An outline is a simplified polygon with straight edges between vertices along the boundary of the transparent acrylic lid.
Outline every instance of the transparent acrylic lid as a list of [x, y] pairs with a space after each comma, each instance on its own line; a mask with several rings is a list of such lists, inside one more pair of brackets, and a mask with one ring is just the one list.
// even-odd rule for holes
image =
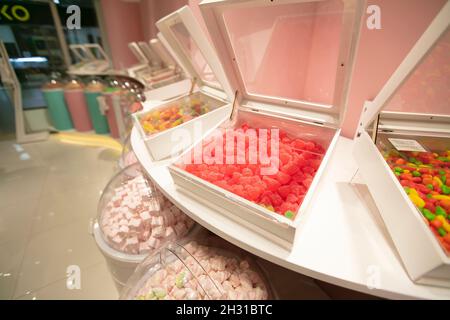
[[229, 78], [234, 77], [238, 89], [246, 99], [280, 105], [291, 106], [317, 112], [337, 115], [344, 109], [347, 87], [352, 67], [352, 55], [359, 28], [359, 19], [361, 12], [361, 1], [355, 0], [291, 1], [206, 1], [200, 6], [220, 58], [225, 67]]
[[407, 79], [402, 84], [396, 91], [390, 100], [388, 101], [383, 109], [385, 111], [434, 115], [441, 115], [450, 116], [450, 29], [447, 30], [435, 45]]
[[387, 129], [390, 128], [395, 130], [401, 128], [417, 132], [422, 131], [445, 133], [450, 134], [450, 17], [450, 3], [446, 2], [440, 11], [388, 81], [377, 95], [374, 100], [367, 103], [362, 116], [361, 127], [370, 128], [380, 115], [380, 127]]
[[135, 164], [125, 168], [112, 178], [104, 190], [99, 203], [97, 217], [102, 237], [111, 248], [124, 253], [134, 255], [147, 254], [159, 249], [168, 242], [180, 239], [187, 235], [195, 223], [183, 213], [166, 198], [162, 194], [146, 176], [140, 164]]
[[165, 17], [157, 22], [157, 26], [178, 59], [183, 66], [196, 81], [198, 86], [206, 86], [226, 92], [230, 100], [235, 96], [231, 89], [226, 78], [225, 73], [214, 49], [188, 6], [184, 7]]
[[248, 258], [242, 258], [233, 252], [219, 248], [201, 244], [194, 241], [185, 241], [185, 244], [171, 244], [149, 257], [138, 267], [133, 275], [129, 280], [120, 299], [139, 300], [213, 300], [217, 299], [226, 300], [267, 300], [270, 296], [270, 291], [265, 278], [260, 269]]
[[217, 88], [220, 88], [220, 85], [217, 80], [212, 70], [208, 64], [205, 58], [199, 49], [195, 42], [191, 37], [188, 30], [186, 28], [180, 21], [179, 23], [173, 24], [170, 29], [179, 43], [183, 50], [185, 55], [190, 59], [193, 66], [197, 75], [201, 78], [203, 82], [207, 83]]

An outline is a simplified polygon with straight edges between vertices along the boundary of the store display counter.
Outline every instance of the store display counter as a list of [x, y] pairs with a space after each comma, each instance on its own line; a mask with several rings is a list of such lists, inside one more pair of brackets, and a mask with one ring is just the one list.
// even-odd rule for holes
[[179, 191], [174, 184], [167, 166], [171, 160], [153, 162], [135, 127], [131, 136], [131, 143], [138, 159], [150, 176], [169, 199], [193, 219], [222, 238], [262, 258], [304, 275], [350, 289], [385, 298], [394, 299], [416, 298], [421, 299], [450, 299], [450, 289], [415, 284], [409, 279], [370, 194], [364, 184], [358, 177], [357, 163], [348, 155], [352, 153], [353, 141], [339, 136], [337, 144], [327, 170], [320, 181], [310, 206], [304, 214], [308, 216], [307, 221], [297, 231], [292, 250], [286, 250], [251, 230], [244, 222], [240, 223], [230, 219], [210, 207]]

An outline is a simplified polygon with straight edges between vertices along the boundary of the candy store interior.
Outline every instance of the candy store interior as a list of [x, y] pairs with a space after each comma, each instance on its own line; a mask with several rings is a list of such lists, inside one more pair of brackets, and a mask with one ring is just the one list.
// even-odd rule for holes
[[0, 0], [0, 300], [237, 300], [450, 299], [450, 0], [163, 0]]

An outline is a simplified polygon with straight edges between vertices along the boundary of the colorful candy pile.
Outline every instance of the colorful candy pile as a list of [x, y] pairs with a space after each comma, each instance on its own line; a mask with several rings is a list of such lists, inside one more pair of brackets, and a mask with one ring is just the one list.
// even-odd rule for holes
[[448, 255], [450, 255], [450, 150], [441, 153], [423, 152], [400, 152], [393, 150], [386, 155], [386, 160], [409, 196], [410, 199], [421, 212], [432, 231], [436, 236]]
[[194, 300], [217, 299], [242, 300], [268, 300], [268, 291], [262, 277], [251, 266], [248, 261], [238, 259], [229, 255], [218, 249], [199, 245], [195, 242], [190, 242], [184, 248], [192, 255], [180, 260], [176, 260], [156, 270], [138, 291], [135, 298], [139, 300]]
[[145, 178], [141, 175], [127, 181], [122, 185], [114, 189], [114, 194], [103, 210], [100, 222], [101, 229], [108, 242], [117, 250], [130, 254], [142, 254], [159, 248], [168, 241], [181, 238], [190, 230], [194, 222], [180, 211], [177, 207], [172, 204], [160, 194], [156, 195], [154, 191], [150, 188]]
[[194, 118], [209, 112], [209, 108], [207, 104], [196, 98], [190, 98], [182, 103], [169, 106], [146, 113], [141, 116], [139, 120], [144, 131], [149, 135], [172, 128], [182, 124]]
[[[260, 205], [271, 211], [275, 212], [293, 220], [310, 186], [323, 158], [324, 150], [320, 145], [314, 142], [288, 136], [285, 132], [279, 130], [279, 158], [277, 162], [276, 174], [270, 175], [261, 174], [261, 168], [267, 167], [266, 163], [262, 166], [260, 160], [257, 164], [226, 164], [225, 157], [222, 164], [206, 164], [205, 156], [200, 164], [192, 158], [191, 164], [179, 165], [186, 171], [250, 201]], [[245, 153], [247, 163], [250, 155], [248, 139], [244, 149], [237, 142], [234, 147], [234, 158]], [[244, 123], [238, 131], [235, 130], [236, 134], [245, 134], [250, 127]], [[271, 145], [270, 129], [265, 137], [260, 137], [260, 131], [256, 130], [259, 139], [267, 138], [267, 146]], [[227, 147], [225, 141], [223, 153], [225, 156]], [[226, 141], [226, 133], [223, 133], [223, 140]]]

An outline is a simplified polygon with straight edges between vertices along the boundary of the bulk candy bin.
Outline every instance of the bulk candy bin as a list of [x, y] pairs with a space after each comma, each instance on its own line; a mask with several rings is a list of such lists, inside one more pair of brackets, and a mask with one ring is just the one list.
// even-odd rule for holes
[[[178, 97], [156, 104], [150, 109], [137, 113], [133, 117], [138, 131], [154, 160], [161, 160], [177, 155], [191, 145], [197, 136], [201, 136], [227, 117], [231, 111], [231, 106], [227, 104], [225, 99], [233, 99], [234, 93], [224, 79], [225, 75], [222, 67], [206, 37], [190, 11], [182, 9], [156, 22], [158, 27], [177, 58], [187, 71], [193, 82], [190, 90], [185, 88], [183, 84], [177, 84], [173, 92], [178, 92]], [[183, 30], [178, 34], [180, 38], [175, 38], [169, 28], [173, 25], [184, 26], [177, 24], [179, 12], [189, 16], [192, 28], [196, 30], [196, 39]], [[219, 82], [215, 77], [224, 78]], [[157, 90], [167, 89], [168, 86]]]
[[[315, 192], [319, 180], [333, 151], [340, 132], [340, 125], [347, 101], [348, 87], [353, 65], [354, 50], [357, 42], [363, 1], [336, 1], [203, 1], [200, 7], [226, 76], [216, 76], [230, 86], [238, 94], [232, 119], [225, 119], [201, 141], [176, 160], [169, 168], [175, 183], [182, 191], [285, 248], [291, 248], [299, 225], [306, 219], [303, 214]], [[184, 8], [175, 13], [175, 18], [159, 22], [158, 26], [168, 41], [178, 41], [188, 44], [189, 36], [201, 43], [199, 35], [202, 31], [192, 27], [193, 17], [188, 8]], [[228, 99], [229, 107], [233, 100]]]
[[94, 129], [97, 134], [105, 134], [109, 133], [109, 128], [107, 120], [104, 114], [102, 114], [97, 98], [101, 95], [104, 89], [104, 85], [100, 82], [96, 80], [92, 80], [87, 86], [85, 90], [85, 94], [89, 112], [90, 116]]
[[450, 287], [450, 90], [450, 28], [450, 1], [447, 1], [441, 10], [386, 84], [374, 100], [365, 104], [355, 145], [354, 154], [360, 168], [361, 173], [376, 204], [407, 271], [412, 280], [419, 283]]
[[219, 248], [199, 244], [195, 241], [188, 241], [183, 244], [172, 244], [150, 256], [137, 268], [135, 273], [128, 282], [120, 299], [135, 300], [214, 300], [218, 299], [225, 300], [267, 300], [271, 295], [267, 282], [258, 266], [248, 257], [241, 257], [232, 252]]
[[88, 108], [84, 94], [84, 85], [77, 80], [73, 79], [64, 87], [64, 95], [74, 126], [77, 131], [83, 132], [92, 131], [92, 125], [89, 114]]
[[98, 207], [97, 221], [93, 231], [96, 242], [107, 262], [110, 271], [119, 291], [123, 286], [138, 264], [149, 254], [160, 248], [167, 242], [180, 240], [190, 232], [194, 225], [193, 221], [185, 215], [156, 189], [153, 183], [147, 178], [139, 164], [135, 164], [125, 168], [112, 178], [103, 191]]
[[48, 109], [48, 111], [52, 125], [58, 130], [69, 130], [73, 128], [72, 120], [68, 111], [64, 98], [64, 93], [63, 89], [64, 85], [60, 82], [54, 79], [50, 81], [43, 86], [42, 90]]
[[138, 162], [138, 160], [133, 150], [131, 143], [131, 135], [132, 134], [128, 135], [124, 142], [121, 156], [118, 162], [118, 166], [122, 169]]

